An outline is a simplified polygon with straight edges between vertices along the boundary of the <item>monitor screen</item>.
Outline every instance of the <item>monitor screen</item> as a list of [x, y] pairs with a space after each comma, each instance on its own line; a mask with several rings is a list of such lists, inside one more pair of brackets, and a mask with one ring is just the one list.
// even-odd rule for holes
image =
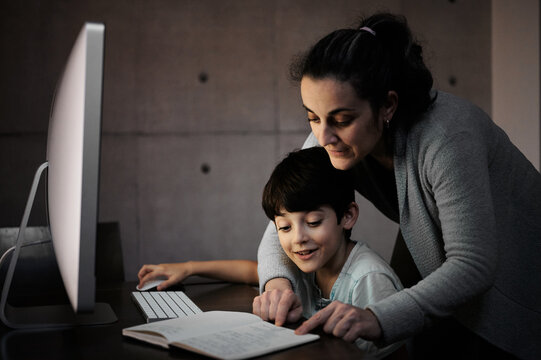
[[47, 188], [49, 222], [54, 249], [60, 272], [70, 301], [75, 311], [88, 311], [93, 309], [95, 283], [94, 268], [98, 197], [101, 111], [103, 52], [104, 46], [104, 24], [87, 23], [83, 27], [72, 49], [56, 91], [50, 117], [47, 146], [48, 175]]
[[[96, 23], [85, 23], [75, 41], [61, 77], [58, 82], [51, 109], [48, 132], [46, 162], [40, 166], [36, 173], [19, 232], [17, 241], [2, 292], [0, 315], [5, 324], [12, 327], [45, 327], [59, 325], [103, 324], [115, 321], [116, 317], [108, 304], [95, 303], [95, 262], [98, 209], [99, 176], [104, 38], [105, 25]], [[46, 184], [49, 225], [55, 257], [71, 305], [41, 306], [16, 308], [7, 303], [7, 295], [19, 253], [37, 185], [45, 168], [47, 168], [47, 180]]]

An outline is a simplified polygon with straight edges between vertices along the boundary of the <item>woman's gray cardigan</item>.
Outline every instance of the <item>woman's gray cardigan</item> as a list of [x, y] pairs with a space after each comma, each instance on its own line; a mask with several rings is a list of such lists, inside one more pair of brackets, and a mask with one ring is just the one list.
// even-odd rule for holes
[[[423, 279], [417, 284], [368, 307], [377, 316], [383, 331], [383, 344], [391, 343], [419, 333], [435, 319], [452, 315], [470, 329], [492, 343], [522, 358], [541, 358], [541, 175], [510, 141], [505, 133], [484, 113], [472, 104], [446, 93], [439, 92], [436, 101], [425, 115], [408, 131], [397, 129], [395, 138], [394, 173], [397, 186], [400, 229], [410, 252]], [[294, 268], [282, 251], [271, 222], [262, 240], [258, 255], [261, 286], [274, 277], [286, 277], [294, 283]], [[393, 213], [373, 188], [367, 197], [386, 214]], [[318, 145], [312, 133], [304, 147]], [[362, 162], [359, 166], [366, 177], [371, 177]], [[367, 190], [360, 188], [361, 194], [366, 195]]]

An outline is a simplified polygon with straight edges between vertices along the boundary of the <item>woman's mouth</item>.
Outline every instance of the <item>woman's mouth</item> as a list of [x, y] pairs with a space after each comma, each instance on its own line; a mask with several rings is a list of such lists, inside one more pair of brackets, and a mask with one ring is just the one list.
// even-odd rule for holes
[[330, 156], [335, 157], [342, 157], [346, 155], [347, 151], [347, 149], [327, 149], [327, 153], [328, 152]]

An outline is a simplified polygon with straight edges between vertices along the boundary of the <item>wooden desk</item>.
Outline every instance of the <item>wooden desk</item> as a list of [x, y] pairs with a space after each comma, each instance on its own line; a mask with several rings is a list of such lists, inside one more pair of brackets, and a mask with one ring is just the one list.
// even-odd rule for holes
[[[130, 297], [131, 292], [135, 287], [135, 282], [114, 286], [106, 287], [98, 291], [96, 300], [109, 303], [115, 312], [119, 320], [111, 325], [52, 330], [10, 330], [0, 324], [0, 359], [7, 360], [30, 359], [49, 360], [70, 359], [90, 359], [94, 360], [121, 359], [208, 359], [193, 353], [178, 349], [167, 350], [121, 336], [121, 329], [142, 323], [144, 319]], [[214, 310], [222, 310], [251, 312], [252, 301], [257, 292], [255, 288], [245, 285], [222, 283], [202, 284], [185, 285], [182, 289], [203, 311]], [[322, 338], [318, 341], [258, 358], [259, 359], [362, 359], [362, 352], [352, 344], [317, 331]]]

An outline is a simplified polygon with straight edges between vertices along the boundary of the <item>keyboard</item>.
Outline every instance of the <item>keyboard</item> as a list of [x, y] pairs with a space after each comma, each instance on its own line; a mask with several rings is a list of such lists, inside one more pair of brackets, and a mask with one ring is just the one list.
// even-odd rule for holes
[[142, 313], [147, 323], [157, 321], [187, 316], [194, 314], [200, 313], [203, 311], [182, 291], [148, 291], [138, 292], [132, 292], [132, 298], [138, 306]]

